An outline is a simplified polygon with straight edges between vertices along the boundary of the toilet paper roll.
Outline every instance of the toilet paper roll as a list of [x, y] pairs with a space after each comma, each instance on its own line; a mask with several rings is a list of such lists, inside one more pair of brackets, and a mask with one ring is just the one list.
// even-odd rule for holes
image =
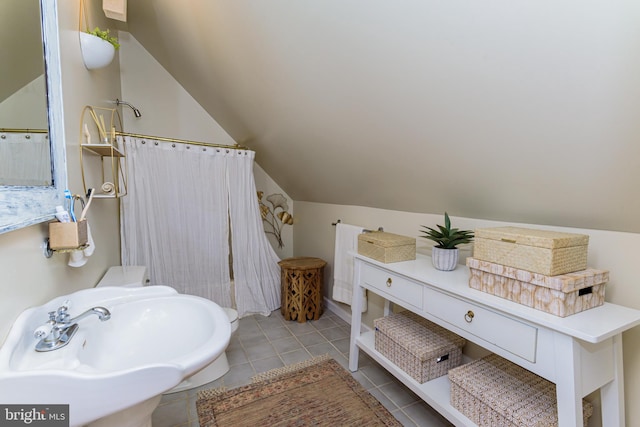
[[114, 195], [115, 193], [115, 186], [113, 183], [109, 182], [106, 182], [102, 184], [101, 189], [103, 193], [110, 195]]

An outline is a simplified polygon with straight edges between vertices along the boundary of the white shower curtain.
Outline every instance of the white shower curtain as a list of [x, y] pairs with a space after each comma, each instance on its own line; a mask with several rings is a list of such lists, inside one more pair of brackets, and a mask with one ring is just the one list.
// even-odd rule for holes
[[240, 316], [253, 313], [268, 314], [280, 306], [278, 258], [268, 242], [263, 230], [257, 203], [252, 171], [254, 153], [250, 151], [197, 146], [128, 137], [124, 140], [127, 159], [128, 194], [121, 200], [122, 265], [144, 265], [148, 267], [151, 283], [172, 286], [182, 293], [201, 296], [212, 300], [222, 306], [232, 306], [229, 260], [229, 221], [231, 221], [236, 305]]
[[51, 167], [49, 142], [47, 133], [26, 132], [0, 132], [0, 185], [41, 186], [51, 185]]
[[265, 235], [259, 207], [253, 173], [253, 160], [256, 152], [243, 150], [236, 150], [233, 155], [229, 157], [228, 177], [232, 242], [233, 264], [236, 302], [239, 312], [268, 314], [280, 305], [280, 268], [278, 264], [279, 258], [269, 243]]

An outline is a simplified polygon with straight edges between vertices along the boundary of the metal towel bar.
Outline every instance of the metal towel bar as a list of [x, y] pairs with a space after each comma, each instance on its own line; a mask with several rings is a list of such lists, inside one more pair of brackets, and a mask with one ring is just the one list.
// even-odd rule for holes
[[[381, 232], [384, 231], [383, 227], [378, 227], [378, 229], [376, 230], [364, 229], [363, 231], [364, 233], [368, 233], [377, 231]], [[339, 218], [337, 221], [332, 223], [332, 224], [330, 225], [335, 226], [339, 223], [341, 223], [341, 221]]]

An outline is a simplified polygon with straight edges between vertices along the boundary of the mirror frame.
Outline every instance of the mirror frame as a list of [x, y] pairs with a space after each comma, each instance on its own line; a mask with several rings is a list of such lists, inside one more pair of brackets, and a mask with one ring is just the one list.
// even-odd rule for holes
[[65, 143], [61, 69], [57, 5], [57, 0], [40, 0], [41, 25], [47, 94], [47, 103], [49, 138], [53, 185], [48, 187], [28, 186], [0, 186], [0, 234], [54, 219], [55, 206], [64, 204], [64, 191], [67, 187]]

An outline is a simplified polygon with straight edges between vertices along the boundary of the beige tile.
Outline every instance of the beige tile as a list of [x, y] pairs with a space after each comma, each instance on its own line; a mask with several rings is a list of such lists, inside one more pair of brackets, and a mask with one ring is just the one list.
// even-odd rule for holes
[[188, 422], [188, 403], [186, 398], [175, 399], [159, 405], [152, 415], [152, 425], [155, 427], [171, 427]]
[[280, 358], [276, 356], [268, 358], [262, 359], [251, 362], [254, 369], [257, 374], [269, 371], [269, 370], [279, 368], [284, 366], [284, 364]]
[[296, 335], [297, 338], [303, 346], [309, 346], [316, 345], [321, 343], [325, 343], [327, 342], [326, 338], [316, 331], [301, 335]]
[[301, 349], [286, 353], [280, 354], [280, 357], [286, 365], [289, 365], [304, 361], [313, 357], [306, 349], [302, 348]]
[[418, 426], [431, 427], [449, 427], [454, 425], [443, 417], [427, 404], [424, 402], [417, 402], [412, 405], [402, 408], [402, 411], [410, 417]]
[[288, 353], [292, 351], [301, 349], [302, 345], [295, 337], [291, 336], [279, 339], [271, 341], [272, 345], [278, 354]]

